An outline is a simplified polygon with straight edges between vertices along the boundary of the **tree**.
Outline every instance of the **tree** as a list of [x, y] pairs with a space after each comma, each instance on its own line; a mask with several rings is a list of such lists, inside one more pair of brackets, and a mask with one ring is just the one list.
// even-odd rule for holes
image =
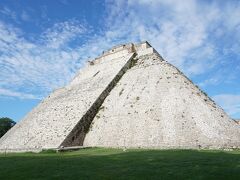
[[15, 122], [11, 119], [6, 117], [2, 117], [1, 119], [0, 117], [0, 138], [11, 128], [17, 123]]

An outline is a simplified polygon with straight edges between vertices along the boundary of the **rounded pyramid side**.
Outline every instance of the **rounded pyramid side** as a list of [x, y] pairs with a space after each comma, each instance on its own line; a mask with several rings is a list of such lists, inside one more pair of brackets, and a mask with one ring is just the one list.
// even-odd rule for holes
[[90, 129], [86, 136], [84, 144], [86, 146], [124, 147], [161, 148], [240, 148], [240, 126], [236, 123], [218, 106], [214, 102], [175, 67], [165, 61], [156, 53], [151, 54], [140, 56], [134, 66], [126, 72], [116, 86], [105, 100], [99, 112], [94, 119]]

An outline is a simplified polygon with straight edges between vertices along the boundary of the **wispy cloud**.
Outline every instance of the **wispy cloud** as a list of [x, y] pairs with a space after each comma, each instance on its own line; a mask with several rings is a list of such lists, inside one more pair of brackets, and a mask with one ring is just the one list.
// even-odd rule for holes
[[212, 98], [218, 103], [233, 117], [239, 117], [240, 111], [240, 94], [219, 94], [221, 95], [217, 95]]
[[21, 16], [20, 16], [23, 21], [30, 21], [31, 20], [30, 16], [26, 11], [22, 11]]
[[41, 99], [41, 97], [37, 97], [36, 95], [28, 94], [19, 92], [15, 92], [8, 89], [4, 89], [0, 88], [0, 97], [16, 97], [20, 99]]
[[[236, 1], [228, 1], [219, 3], [218, 1], [205, 1], [187, 0], [183, 1], [163, 0], [117, 0], [119, 1], [106, 0], [106, 15], [102, 29], [92, 33], [88, 26], [75, 20], [70, 20], [56, 23], [36, 37], [29, 40], [20, 29], [0, 21], [0, 88], [10, 91], [43, 96], [55, 88], [63, 85], [71, 79], [77, 70], [81, 67], [84, 60], [95, 56], [114, 45], [121, 43], [132, 42], [147, 40], [159, 51], [164, 58], [180, 68], [190, 76], [194, 76], [206, 73], [217, 67], [219, 73], [215, 76], [203, 81], [207, 85], [213, 83], [221, 83], [220, 75], [229, 60], [222, 57], [231, 54], [238, 54], [240, 49], [240, 21], [239, 16], [240, 3]], [[236, 65], [235, 67], [229, 67], [225, 74], [229, 74], [229, 72], [240, 67]], [[42, 10], [42, 16], [47, 19], [46, 6]], [[11, 10], [2, 9], [2, 13], [9, 14]], [[238, 73], [232, 73], [233, 79]]]
[[[148, 1], [142, 0], [131, 0], [127, 1], [108, 1], [109, 5], [109, 18], [107, 23], [110, 27], [106, 33], [106, 38], [124, 39], [130, 41], [135, 40], [147, 40], [169, 61], [180, 68], [186, 73], [191, 76], [205, 73], [217, 66], [222, 59], [222, 52], [224, 48], [226, 53], [233, 53], [237, 54], [240, 45], [239, 34], [240, 20], [238, 15], [240, 7], [240, 3], [234, 1], [222, 3], [218, 3], [215, 1], [208, 2], [191, 0], [181, 1], [152, 0]], [[230, 40], [234, 38], [234, 42]]]
[[4, 8], [0, 9], [0, 13], [4, 14], [5, 15], [11, 19], [15, 20], [16, 21], [17, 20], [17, 16], [15, 12], [11, 10], [7, 7], [2, 7]]
[[[69, 45], [71, 38], [78, 35], [80, 36], [85, 30], [79, 22], [71, 21], [67, 21], [59, 24], [55, 24], [51, 30], [51, 28], [42, 34], [42, 38], [31, 42], [23, 37], [23, 32], [20, 30], [2, 22], [0, 22], [0, 66], [1, 69], [0, 74], [0, 88], [4, 89], [0, 93], [10, 96], [11, 95], [22, 97], [21, 93], [37, 95], [37, 97], [46, 95], [50, 91], [55, 88], [61, 86], [70, 80], [76, 70], [80, 68], [81, 64], [81, 55], [77, 49], [70, 48]], [[8, 93], [11, 92], [20, 92], [18, 93]]]
[[47, 47], [56, 49], [60, 48], [67, 43], [68, 43], [75, 38], [76, 38], [76, 36], [85, 32], [86, 30], [86, 28], [77, 21], [71, 20], [73, 21], [67, 21], [58, 23], [53, 25], [54, 26], [50, 28], [45, 31], [42, 35], [43, 42], [47, 45]]
[[199, 83], [200, 86], [203, 87], [210, 85], [216, 85], [220, 83], [221, 81], [221, 77], [213, 77], [209, 79], [206, 79], [202, 82]]

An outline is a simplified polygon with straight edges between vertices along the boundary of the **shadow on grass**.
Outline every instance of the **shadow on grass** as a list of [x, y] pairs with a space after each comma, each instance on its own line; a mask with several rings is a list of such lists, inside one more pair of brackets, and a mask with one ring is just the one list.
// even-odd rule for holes
[[175, 150], [129, 150], [125, 152], [119, 149], [109, 149], [95, 148], [93, 149], [89, 149], [71, 152], [61, 153], [45, 153], [47, 152], [36, 154], [32, 153], [16, 154], [10, 154], [5, 157], [1, 154], [0, 158], [0, 179], [232, 179], [240, 179], [240, 155], [239, 151], [232, 152], [214, 151]]

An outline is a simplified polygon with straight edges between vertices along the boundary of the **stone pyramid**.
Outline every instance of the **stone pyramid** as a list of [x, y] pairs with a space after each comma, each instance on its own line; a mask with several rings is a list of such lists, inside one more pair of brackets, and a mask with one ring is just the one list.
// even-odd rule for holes
[[182, 73], [175, 67], [164, 60], [148, 42], [144, 42], [139, 44], [127, 44], [114, 47], [110, 50], [105, 52], [99, 57], [91, 61], [82, 69], [68, 85], [53, 92], [36, 107], [31, 112], [0, 139], [0, 151], [40, 151], [43, 149], [52, 149], [77, 146], [123, 147], [132, 148], [213, 148], [240, 148], [240, 126], [234, 121], [202, 91], [196, 86]]

